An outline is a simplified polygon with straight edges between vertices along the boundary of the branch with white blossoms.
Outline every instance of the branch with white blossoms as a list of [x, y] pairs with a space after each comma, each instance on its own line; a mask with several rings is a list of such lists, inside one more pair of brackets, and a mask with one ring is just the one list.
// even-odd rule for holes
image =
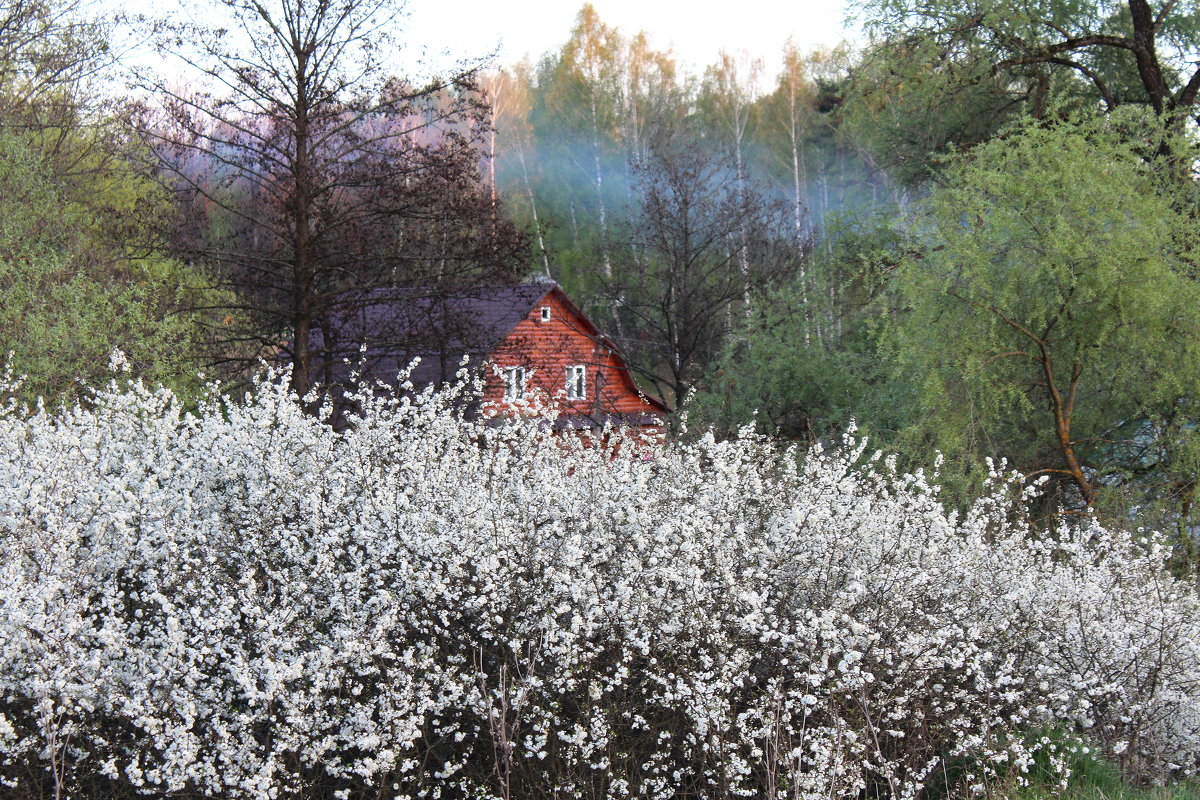
[[850, 438], [840, 449], [790, 453], [761, 438], [631, 446], [554, 436], [544, 416], [467, 420], [455, 390], [401, 397], [366, 390], [353, 425], [337, 431], [308, 414], [277, 378], [268, 375], [240, 400], [211, 395], [191, 414], [167, 391], [112, 384], [84, 405], [55, 412], [6, 407], [0, 418], [0, 768], [7, 796], [420, 797], [856, 797], [868, 792], [909, 799], [952, 773], [969, 789], [1029, 768], [1037, 751], [1058, 746], [1035, 730], [1071, 729], [1146, 778], [1191, 773], [1200, 761], [1200, 605], [1193, 590], [1168, 578], [1159, 539], [1081, 524], [1036, 536], [1011, 511], [1019, 491], [997, 470], [995, 490], [961, 518], [945, 512], [925, 475], [901, 475]]

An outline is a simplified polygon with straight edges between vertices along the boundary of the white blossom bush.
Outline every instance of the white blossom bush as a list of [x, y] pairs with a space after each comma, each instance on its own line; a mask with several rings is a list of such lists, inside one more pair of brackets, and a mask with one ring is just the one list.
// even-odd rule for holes
[[1019, 775], [1066, 730], [1082, 736], [1144, 778], [1162, 779], [1195, 770], [1200, 756], [1200, 607], [1192, 589], [1169, 578], [1160, 540], [1079, 524], [1037, 534], [1019, 519], [1012, 486], [997, 472], [996, 490], [961, 518], [945, 511], [925, 476], [899, 474], [851, 440], [841, 449], [796, 455], [757, 437], [658, 446], [589, 446], [553, 436], [538, 417], [498, 423], [462, 419], [453, 391], [399, 400], [364, 392], [355, 425], [340, 432], [305, 414], [279, 382], [268, 378], [236, 402], [214, 394], [192, 414], [165, 390], [110, 386], [85, 406], [52, 412], [9, 405], [0, 416], [0, 773], [11, 797], [418, 797], [443, 798], [896, 797], [979, 789], [994, 777]]

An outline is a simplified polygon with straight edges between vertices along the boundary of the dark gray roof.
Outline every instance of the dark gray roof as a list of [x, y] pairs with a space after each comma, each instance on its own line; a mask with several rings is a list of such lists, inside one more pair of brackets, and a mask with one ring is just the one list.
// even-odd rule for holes
[[418, 357], [422, 360], [409, 376], [414, 385], [421, 386], [453, 379], [465, 355], [471, 365], [481, 364], [545, 295], [556, 287], [552, 282], [494, 287], [477, 287], [446, 292], [427, 288], [381, 289], [348, 300], [315, 332], [313, 344], [325, 353], [325, 359], [331, 362], [335, 382], [345, 381], [353, 370], [357, 369], [364, 379], [394, 385], [398, 373]]

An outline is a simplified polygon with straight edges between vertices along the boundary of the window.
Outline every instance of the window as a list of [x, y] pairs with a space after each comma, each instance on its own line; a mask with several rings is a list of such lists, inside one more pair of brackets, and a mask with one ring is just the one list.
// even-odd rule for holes
[[504, 388], [504, 400], [518, 400], [523, 398], [525, 394], [525, 371], [523, 367], [511, 367], [503, 369]]
[[552, 311], [550, 306], [542, 306], [540, 310], [540, 320], [543, 322], [550, 321], [552, 316]]
[[566, 368], [566, 396], [568, 400], [576, 400], [585, 399], [586, 395], [586, 365], [573, 365]]

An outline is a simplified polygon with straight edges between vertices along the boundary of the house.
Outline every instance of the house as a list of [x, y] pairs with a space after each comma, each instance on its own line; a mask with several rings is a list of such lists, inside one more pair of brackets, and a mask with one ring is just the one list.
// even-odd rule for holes
[[540, 394], [562, 408], [555, 427], [574, 430], [593, 429], [609, 424], [656, 434], [669, 410], [662, 403], [641, 393], [620, 353], [555, 283], [537, 283], [512, 286], [474, 288], [444, 292], [421, 289], [380, 290], [369, 294], [340, 315], [335, 323], [317, 327], [314, 345], [325, 352], [345, 354], [327, 382], [335, 384], [349, 378], [352, 370], [368, 381], [395, 385], [397, 374], [417, 358], [421, 359], [408, 378], [416, 388], [453, 381], [466, 358], [468, 368], [482, 371], [483, 395], [479, 410], [485, 417], [520, 413], [522, 402]]

